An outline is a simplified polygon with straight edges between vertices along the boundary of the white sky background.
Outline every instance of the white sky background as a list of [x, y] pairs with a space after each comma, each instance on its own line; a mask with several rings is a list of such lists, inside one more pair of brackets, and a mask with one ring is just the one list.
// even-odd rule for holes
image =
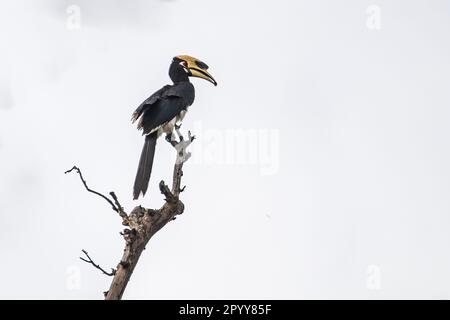
[[[173, 55], [190, 54], [206, 61], [220, 86], [215, 87], [199, 78], [194, 80], [197, 96], [182, 129], [192, 129], [198, 138], [193, 144], [193, 157], [185, 166], [185, 213], [154, 236], [141, 259], [123, 298], [131, 299], [268, 298], [450, 298], [450, 202], [449, 91], [450, 71], [450, 3], [446, 1], [235, 1], [181, 0], [163, 1], [13, 0], [2, 1], [0, 15], [0, 275], [0, 298], [100, 299], [112, 280], [78, 259], [83, 248], [106, 269], [117, 265], [123, 250], [120, 220], [104, 201], [86, 192], [77, 176], [62, 174], [75, 164], [81, 167], [90, 187], [105, 193], [114, 190], [128, 210], [139, 204], [157, 208], [164, 202], [156, 184], [171, 177], [173, 151], [164, 140], [159, 142], [149, 192], [143, 200], [131, 202], [132, 186], [143, 140], [130, 121], [132, 111], [153, 92], [170, 81], [166, 73]], [[69, 4], [81, 9], [80, 29], [67, 28]], [[369, 5], [380, 8], [380, 30], [367, 23]], [[228, 139], [241, 133], [248, 154]], [[256, 132], [256, 140], [244, 136]]]

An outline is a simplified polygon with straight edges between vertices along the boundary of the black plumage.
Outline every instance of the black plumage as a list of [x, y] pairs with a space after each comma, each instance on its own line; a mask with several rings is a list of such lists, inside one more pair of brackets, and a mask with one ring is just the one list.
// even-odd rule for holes
[[157, 138], [157, 131], [152, 133], [146, 136], [140, 159], [133, 190], [133, 199], [137, 199], [141, 192], [145, 195], [147, 190], [152, 168]]
[[188, 106], [189, 106], [193, 103], [195, 96], [195, 90], [193, 85], [188, 81], [165, 86], [156, 92], [142, 103], [135, 111], [132, 118], [133, 122], [139, 119], [138, 128], [143, 130], [143, 134], [147, 134], [169, 122], [182, 111], [186, 111]]
[[162, 133], [171, 134], [175, 124], [181, 121], [188, 107], [194, 102], [195, 94], [194, 86], [190, 83], [189, 78], [191, 76], [201, 77], [216, 84], [215, 80], [209, 74], [206, 70], [208, 68], [206, 64], [194, 58], [187, 56], [179, 56], [174, 58], [169, 70], [169, 75], [174, 84], [167, 85], [158, 90], [142, 103], [133, 113], [132, 120], [134, 122], [138, 120], [138, 129], [143, 131], [146, 136], [139, 163], [134, 185], [133, 195], [133, 199], [137, 199], [141, 193], [145, 196], [151, 174], [157, 139]]

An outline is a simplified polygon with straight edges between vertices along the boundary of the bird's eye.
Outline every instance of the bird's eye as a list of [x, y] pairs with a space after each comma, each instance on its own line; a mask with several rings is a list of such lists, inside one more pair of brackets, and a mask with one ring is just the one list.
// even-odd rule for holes
[[187, 62], [185, 61], [181, 61], [179, 64], [184, 67], [187, 68]]
[[195, 63], [198, 67], [204, 70], [207, 70], [208, 69], [208, 65], [201, 61], [197, 60], [196, 59]]

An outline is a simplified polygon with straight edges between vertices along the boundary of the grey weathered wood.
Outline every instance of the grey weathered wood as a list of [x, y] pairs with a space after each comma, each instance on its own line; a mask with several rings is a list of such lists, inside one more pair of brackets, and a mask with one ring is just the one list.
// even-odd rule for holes
[[184, 210], [184, 205], [179, 197], [184, 188], [181, 188], [181, 179], [183, 175], [183, 165], [190, 157], [190, 153], [185, 150], [192, 142], [194, 138], [189, 131], [188, 139], [184, 140], [177, 127], [176, 129], [179, 136], [179, 141], [172, 141], [171, 144], [175, 147], [177, 154], [173, 172], [172, 188], [169, 188], [164, 181], [160, 182], [159, 187], [161, 192], [165, 197], [165, 202], [160, 209], [147, 209], [140, 206], [134, 208], [129, 215], [124, 210], [114, 192], [109, 193], [113, 201], [104, 195], [91, 189], [89, 189], [79, 169], [75, 167], [65, 173], [76, 170], [87, 190], [105, 199], [119, 215], [122, 219], [122, 224], [127, 227], [122, 234], [125, 240], [125, 248], [121, 259], [116, 269], [109, 273], [105, 272], [100, 266], [95, 264], [88, 255], [88, 260], [82, 259], [103, 272], [104, 274], [114, 276], [109, 289], [105, 294], [105, 300], [120, 300], [123, 294], [142, 253], [153, 235], [163, 228], [169, 222], [175, 219], [176, 216], [182, 214]]

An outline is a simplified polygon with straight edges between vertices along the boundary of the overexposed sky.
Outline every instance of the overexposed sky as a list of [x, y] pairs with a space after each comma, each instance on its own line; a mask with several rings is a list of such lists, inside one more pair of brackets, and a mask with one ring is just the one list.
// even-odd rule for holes
[[192, 146], [193, 157], [185, 164], [185, 213], [150, 240], [125, 293], [124, 299], [175, 299], [432, 298], [450, 299], [450, 197], [450, 125], [450, 3], [446, 1], [355, 1], [300, 1], [114, 0], [10, 0], [2, 1], [0, 15], [0, 246], [2, 280], [0, 298], [100, 299], [112, 280], [78, 259], [83, 248], [106, 269], [117, 265], [123, 251], [120, 220], [104, 201], [86, 192], [76, 175], [64, 175], [64, 171], [78, 164], [91, 187], [102, 192], [115, 191], [128, 211], [138, 204], [157, 208], [164, 202], [156, 184], [162, 179], [171, 180], [173, 151], [164, 140], [158, 143], [149, 193], [143, 200], [132, 201], [132, 188], [143, 139], [130, 121], [132, 111], [147, 97], [169, 81], [167, 71], [173, 55], [190, 54], [206, 61], [219, 84], [216, 88], [202, 79], [193, 79], [197, 95], [181, 129], [192, 131], [198, 138]]

